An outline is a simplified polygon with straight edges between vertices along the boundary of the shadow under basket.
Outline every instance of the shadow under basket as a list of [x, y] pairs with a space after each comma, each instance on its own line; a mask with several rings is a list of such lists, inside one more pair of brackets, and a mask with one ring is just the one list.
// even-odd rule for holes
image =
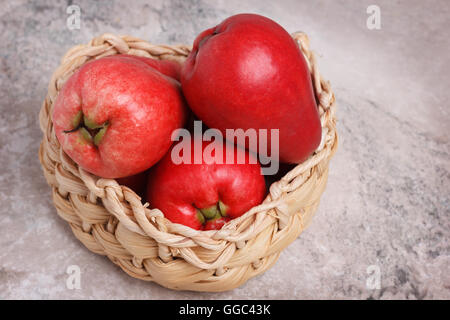
[[100, 178], [83, 170], [64, 153], [56, 137], [51, 118], [53, 103], [66, 80], [81, 66], [88, 61], [115, 54], [128, 54], [182, 62], [190, 52], [190, 46], [154, 45], [138, 38], [108, 34], [94, 38], [86, 45], [78, 45], [68, 51], [53, 75], [50, 82], [47, 95], [39, 115], [43, 139], [40, 146], [39, 157], [47, 182], [52, 188], [53, 199], [58, 215], [69, 223], [76, 237], [90, 250], [98, 254], [105, 255], [132, 277], [155, 282], [170, 289], [218, 292], [237, 288], [251, 278], [262, 273], [275, 263], [283, 249], [296, 239], [309, 223], [318, 206], [320, 198], [326, 186], [329, 162], [337, 147], [337, 139], [335, 113], [335, 98], [328, 82], [321, 79], [314, 55], [309, 49], [309, 40], [303, 32], [292, 34], [307, 60], [319, 108], [323, 131], [321, 145], [308, 160], [296, 166], [282, 178], [270, 186], [270, 191], [263, 203], [253, 208], [242, 216], [229, 222], [220, 230], [198, 231], [182, 225], [171, 223], [158, 209], [150, 210], [131, 189], [118, 184], [116, 180]]

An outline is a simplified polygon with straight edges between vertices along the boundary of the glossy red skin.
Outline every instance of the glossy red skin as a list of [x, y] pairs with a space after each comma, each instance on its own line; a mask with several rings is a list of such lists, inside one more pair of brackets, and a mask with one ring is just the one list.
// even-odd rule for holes
[[196, 115], [210, 127], [219, 129], [224, 133], [226, 128], [280, 129], [280, 162], [299, 163], [305, 160], [319, 146], [321, 138], [321, 126], [310, 75], [305, 59], [292, 37], [279, 25], [270, 19], [254, 14], [239, 14], [226, 19], [216, 27], [204, 31], [195, 40], [193, 48], [182, 69], [181, 78], [182, 89], [189, 105]]
[[[196, 208], [201, 209], [208, 208], [218, 203], [219, 199], [228, 207], [227, 218], [233, 219], [243, 214], [254, 206], [261, 203], [265, 195], [266, 191], [264, 178], [261, 174], [261, 169], [259, 163], [249, 164], [250, 154], [243, 149], [235, 147], [235, 155], [245, 153], [245, 164], [225, 164], [225, 154], [223, 164], [192, 164], [173, 164], [170, 150], [161, 161], [151, 170], [147, 187], [147, 200], [152, 208], [159, 208], [170, 221], [188, 226], [198, 230], [209, 229], [223, 226], [222, 221], [210, 222], [204, 226], [197, 217]], [[210, 143], [202, 142], [203, 150]]]
[[[56, 135], [64, 151], [85, 170], [104, 178], [120, 178], [136, 174], [149, 168], [164, 156], [172, 143], [171, 135], [174, 130], [183, 126], [186, 115], [186, 105], [180, 89], [179, 82], [161, 73], [141, 60], [124, 56], [112, 56], [95, 60], [84, 65], [73, 75], [68, 80], [60, 92], [55, 102], [52, 117]], [[88, 117], [100, 125], [108, 120], [109, 126], [106, 133], [98, 147], [84, 139], [79, 130], [71, 133], [62, 132], [73, 129], [72, 120], [80, 110]]]

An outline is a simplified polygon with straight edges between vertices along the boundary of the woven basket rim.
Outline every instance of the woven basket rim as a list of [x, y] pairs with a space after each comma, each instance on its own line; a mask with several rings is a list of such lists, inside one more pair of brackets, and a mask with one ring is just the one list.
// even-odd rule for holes
[[[291, 242], [293, 233], [299, 234], [305, 226], [302, 216], [309, 211], [314, 212], [321, 194], [325, 187], [329, 161], [336, 151], [337, 139], [335, 112], [335, 99], [329, 83], [321, 78], [314, 53], [310, 50], [308, 37], [303, 32], [296, 32], [291, 35], [299, 46], [307, 61], [319, 107], [323, 134], [321, 144], [313, 155], [303, 163], [299, 164], [270, 186], [269, 193], [263, 203], [251, 209], [241, 217], [231, 220], [220, 230], [195, 230], [183, 225], [170, 222], [159, 209], [148, 209], [148, 203], [143, 204], [140, 198], [133, 190], [118, 184], [116, 180], [100, 178], [82, 169], [63, 152], [56, 138], [51, 121], [52, 105], [60, 89], [73, 72], [88, 61], [110, 55], [124, 53], [160, 59], [168, 59], [182, 62], [190, 52], [190, 46], [180, 45], [155, 45], [143, 40], [129, 36], [118, 36], [107, 33], [93, 39], [87, 44], [73, 47], [65, 54], [50, 81], [47, 95], [39, 115], [41, 129], [44, 135], [39, 152], [39, 156], [47, 181], [53, 188], [54, 201], [59, 215], [70, 223], [75, 235], [91, 250], [106, 255], [131, 275], [140, 278], [146, 278], [130, 271], [129, 263], [142, 268], [146, 259], [120, 253], [127, 257], [123, 262], [121, 254], [106, 252], [105, 248], [101, 249], [103, 242], [95, 238], [96, 244], [86, 245], [86, 235], [92, 234], [99, 225], [104, 225], [104, 233], [108, 232], [116, 237], [117, 226], [124, 233], [123, 227], [138, 237], [150, 238], [157, 243], [157, 255], [163, 263], [168, 264], [176, 258], [184, 259], [187, 263], [202, 270], [215, 270], [214, 275], [219, 277], [225, 273], [228, 264], [232, 259], [236, 250], [244, 248], [248, 241], [257, 237], [275, 223], [277, 230], [281, 231], [295, 222], [299, 230], [289, 232], [279, 250], [267, 250], [264, 256], [276, 260], [280, 251]], [[210, 261], [204, 261], [194, 250], [199, 248], [213, 252], [219, 252], [218, 256]], [[291, 196], [303, 189], [308, 190], [311, 201], [304, 198], [300, 204], [297, 196]], [[178, 288], [171, 283], [161, 282], [164, 286]], [[261, 258], [251, 263], [257, 269]], [[192, 289], [188, 284], [179, 288]], [[79, 211], [80, 206], [88, 209]], [[92, 214], [89, 210], [98, 211]], [[121, 246], [123, 242], [116, 240]]]

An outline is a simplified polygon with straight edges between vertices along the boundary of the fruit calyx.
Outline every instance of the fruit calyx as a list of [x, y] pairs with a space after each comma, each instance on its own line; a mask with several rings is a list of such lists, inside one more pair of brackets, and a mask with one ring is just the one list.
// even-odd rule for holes
[[227, 215], [228, 207], [223, 202], [219, 200], [216, 204], [210, 207], [201, 209], [197, 209], [197, 217], [202, 224], [209, 220], [214, 220], [219, 218], [224, 217]]
[[94, 144], [95, 146], [99, 146], [109, 126], [109, 122], [107, 121], [102, 124], [98, 124], [91, 119], [84, 115], [81, 110], [75, 115], [75, 116], [72, 120], [73, 129], [69, 130], [63, 131], [65, 133], [69, 133], [74, 132], [79, 130], [84, 139], [89, 142]]

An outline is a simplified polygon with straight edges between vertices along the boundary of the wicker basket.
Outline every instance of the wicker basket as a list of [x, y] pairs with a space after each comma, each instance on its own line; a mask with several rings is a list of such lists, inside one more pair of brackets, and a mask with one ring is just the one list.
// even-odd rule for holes
[[47, 182], [52, 187], [54, 204], [59, 215], [69, 223], [75, 235], [89, 250], [107, 257], [133, 277], [154, 282], [172, 289], [202, 291], [225, 291], [240, 286], [250, 278], [262, 273], [274, 264], [283, 249], [296, 239], [308, 224], [318, 206], [321, 195], [325, 189], [328, 173], [328, 164], [337, 147], [337, 136], [335, 124], [335, 99], [328, 82], [321, 79], [313, 53], [309, 49], [308, 37], [303, 33], [294, 33], [293, 38], [297, 41], [309, 64], [317, 99], [320, 104], [321, 121], [323, 129], [322, 142], [313, 156], [293, 169], [280, 180], [271, 185], [269, 194], [261, 205], [253, 208], [242, 216], [229, 222], [220, 231], [199, 231], [168, 221], [158, 209], [150, 210], [132, 190], [118, 184], [116, 180], [99, 178], [78, 167], [62, 150], [54, 132], [51, 117], [53, 104], [62, 85], [75, 70], [90, 60], [121, 53], [164, 59], [183, 61], [191, 49], [187, 46], [154, 45], [134, 37], [105, 34], [92, 40], [86, 45], [78, 45], [67, 52], [51, 79], [47, 95], [40, 112], [40, 124], [43, 135], [39, 156]]

